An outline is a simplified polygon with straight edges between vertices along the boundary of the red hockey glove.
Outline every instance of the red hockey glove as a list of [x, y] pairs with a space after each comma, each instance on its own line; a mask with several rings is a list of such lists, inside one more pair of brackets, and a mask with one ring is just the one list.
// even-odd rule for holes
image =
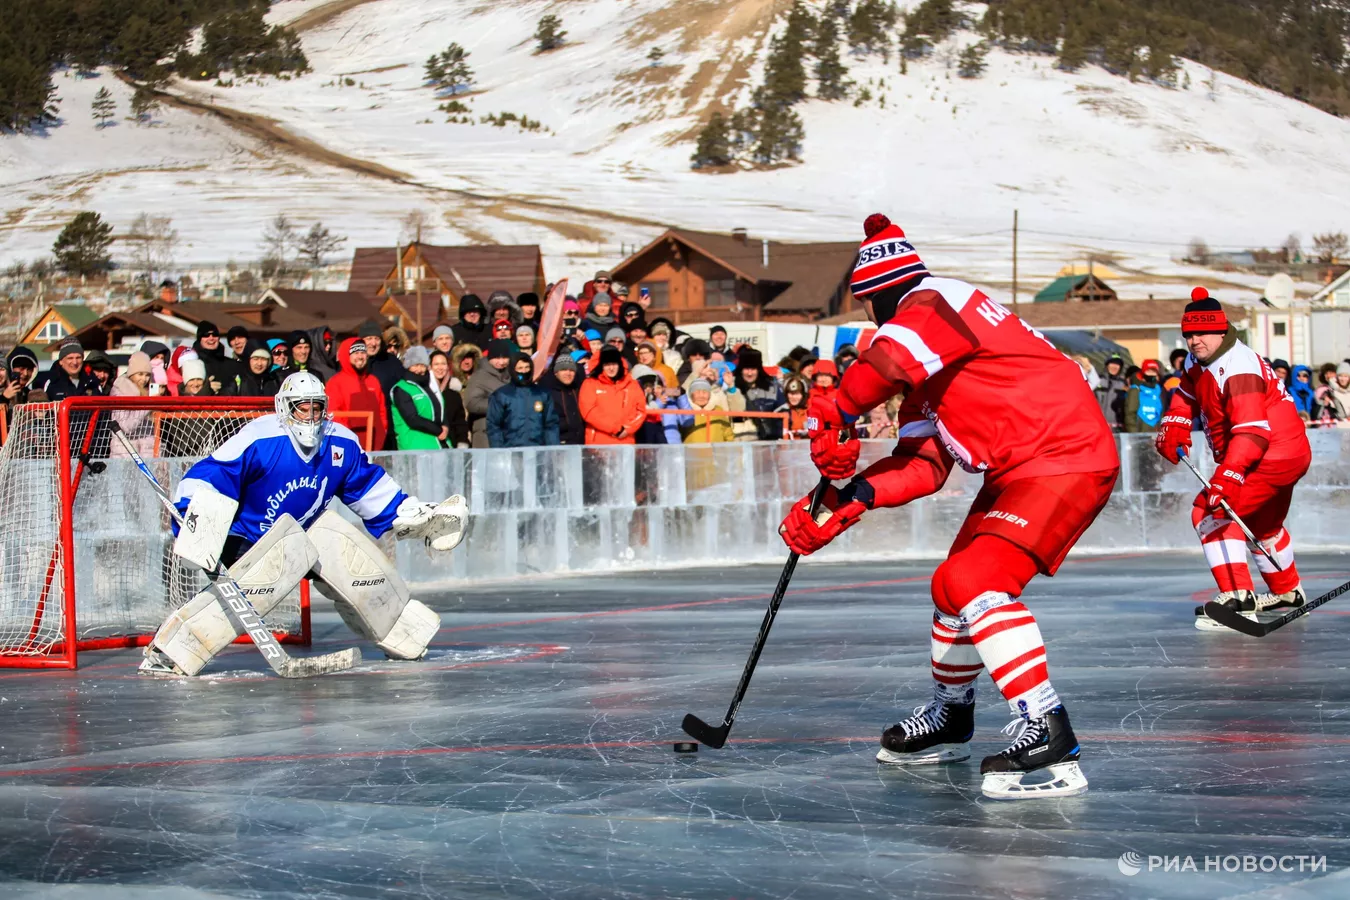
[[1243, 473], [1221, 465], [1209, 481], [1209, 488], [1205, 497], [1205, 506], [1210, 515], [1221, 518], [1226, 515], [1222, 504], [1227, 502], [1230, 506], [1235, 503], [1245, 481]]
[[812, 397], [807, 409], [806, 426], [811, 447], [811, 459], [822, 475], [832, 480], [851, 478], [855, 473], [860, 451], [860, 447], [852, 423], [846, 424], [833, 396]]
[[815, 491], [794, 504], [780, 527], [780, 533], [788, 547], [795, 553], [808, 555], [828, 545], [834, 538], [854, 525], [869, 507], [866, 501], [872, 498], [871, 486], [859, 478], [840, 492], [832, 486], [827, 489], [815, 520], [809, 513]]
[[1160, 455], [1175, 465], [1180, 463], [1179, 449], [1184, 449], [1188, 454], [1191, 447], [1191, 418], [1179, 415], [1165, 415], [1162, 419], [1155, 436], [1155, 446]]

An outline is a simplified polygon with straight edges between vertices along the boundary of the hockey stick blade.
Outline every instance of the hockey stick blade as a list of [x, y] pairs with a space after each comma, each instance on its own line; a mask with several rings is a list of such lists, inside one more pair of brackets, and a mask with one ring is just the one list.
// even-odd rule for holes
[[1208, 602], [1204, 607], [1206, 615], [1229, 628], [1254, 637], [1264, 637], [1303, 616], [1338, 596], [1350, 590], [1350, 581], [1315, 599], [1292, 610], [1279, 618], [1263, 623], [1249, 619], [1237, 612], [1213, 601]]
[[[238, 633], [248, 633], [256, 647], [274, 672], [285, 678], [300, 678], [333, 673], [352, 668], [362, 658], [359, 649], [353, 648], [313, 657], [293, 658], [286, 653], [247, 597], [225, 568], [217, 561], [214, 570], [206, 572], [210, 585], [208, 589], [214, 594]], [[169, 495], [123, 432], [119, 423], [114, 420], [109, 425], [110, 431], [121, 443], [137, 467], [150, 483], [159, 500], [177, 524], [183, 528], [183, 519]]]
[[[728, 710], [720, 727], [714, 728], [692, 714], [687, 714], [682, 723], [682, 729], [697, 740], [715, 749], [721, 749], [726, 742], [759, 660], [799, 559], [799, 554], [792, 552], [787, 559], [763, 619], [757, 636]], [[809, 513], [814, 518], [831, 483], [828, 478], [822, 477], [812, 497]]]
[[729, 733], [729, 726], [724, 725], [717, 728], [712, 727], [693, 714], [688, 714], [684, 717], [681, 728], [689, 736], [700, 743], [714, 749], [720, 749], [724, 747]]

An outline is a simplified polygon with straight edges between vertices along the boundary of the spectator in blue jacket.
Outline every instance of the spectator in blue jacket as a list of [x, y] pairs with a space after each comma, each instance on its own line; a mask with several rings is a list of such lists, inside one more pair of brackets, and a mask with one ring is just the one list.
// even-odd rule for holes
[[1288, 391], [1292, 398], [1300, 416], [1306, 420], [1316, 418], [1318, 405], [1316, 400], [1315, 389], [1312, 382], [1312, 370], [1307, 365], [1294, 365], [1288, 385]]
[[513, 355], [510, 365], [510, 381], [490, 395], [486, 419], [486, 426], [490, 448], [500, 448], [559, 445], [560, 441], [558, 416], [550, 391], [545, 387], [533, 384], [533, 363], [529, 355], [519, 352]]

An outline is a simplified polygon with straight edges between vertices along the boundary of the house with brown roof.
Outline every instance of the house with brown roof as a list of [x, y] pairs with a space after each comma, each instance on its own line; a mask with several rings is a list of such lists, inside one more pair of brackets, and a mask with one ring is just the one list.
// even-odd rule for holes
[[856, 308], [848, 284], [858, 246], [856, 242], [795, 243], [750, 238], [743, 228], [726, 235], [683, 229], [670, 229], [612, 269], [614, 280], [628, 284], [630, 298], [646, 287], [652, 296], [651, 315], [667, 315], [678, 324], [717, 321], [761, 321], [808, 322]]
[[274, 305], [313, 322], [308, 327], [316, 327], [321, 324], [326, 325], [336, 334], [353, 332], [367, 321], [381, 321], [380, 310], [366, 296], [354, 291], [333, 291], [284, 288], [269, 288], [263, 292], [258, 301], [259, 306]]
[[[327, 314], [320, 316], [301, 307], [285, 307], [274, 297], [265, 295], [261, 303], [229, 304], [206, 301], [174, 302], [158, 298], [133, 309], [109, 313], [71, 334], [86, 350], [97, 349], [109, 351], [138, 346], [144, 339], [153, 338], [176, 344], [194, 340], [198, 323], [209, 320], [224, 334], [234, 326], [242, 326], [254, 339], [285, 338], [293, 331], [328, 326], [336, 335], [353, 334], [364, 321], [379, 321], [378, 312], [367, 303], [364, 315], [357, 306], [345, 309], [346, 315], [335, 317]], [[60, 341], [47, 345], [54, 351]]]
[[398, 248], [355, 248], [347, 292], [362, 295], [375, 305], [385, 319], [393, 321], [417, 341], [440, 322], [454, 320], [460, 298], [471, 292], [485, 301], [493, 291], [504, 290], [515, 296], [528, 291], [543, 296], [546, 287], [541, 250], [538, 245], [484, 245], [442, 246], [414, 243]]

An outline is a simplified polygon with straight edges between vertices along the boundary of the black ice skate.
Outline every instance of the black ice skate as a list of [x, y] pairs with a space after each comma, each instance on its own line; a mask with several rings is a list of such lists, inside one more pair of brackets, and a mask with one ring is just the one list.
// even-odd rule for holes
[[881, 748], [875, 757], [877, 761], [884, 764], [901, 766], [928, 765], [962, 761], [970, 757], [968, 743], [973, 734], [973, 718], [974, 704], [950, 704], [935, 700], [914, 709], [914, 715], [887, 729], [881, 739]]
[[[1237, 590], [1220, 592], [1215, 597], [1213, 601], [1238, 612], [1256, 622], [1257, 596], [1252, 590]], [[1195, 627], [1199, 630], [1230, 630], [1220, 623], [1208, 617], [1204, 612], [1204, 606], [1196, 607]]]
[[[1015, 719], [1004, 731], [1011, 735], [1020, 725], [1021, 731], [1010, 746], [999, 754], [987, 757], [982, 761], [981, 772], [984, 777], [982, 787], [983, 795], [996, 799], [1024, 799], [1069, 796], [1087, 791], [1088, 783], [1078, 764], [1080, 749], [1064, 708], [1060, 705], [1039, 719]], [[1024, 784], [1024, 775], [1048, 768], [1049, 778]]]
[[1303, 606], [1307, 601], [1306, 595], [1300, 583], [1291, 591], [1283, 593], [1266, 592], [1257, 595], [1255, 601], [1255, 608], [1260, 620], [1265, 621], [1275, 617], [1279, 617], [1292, 610]]

